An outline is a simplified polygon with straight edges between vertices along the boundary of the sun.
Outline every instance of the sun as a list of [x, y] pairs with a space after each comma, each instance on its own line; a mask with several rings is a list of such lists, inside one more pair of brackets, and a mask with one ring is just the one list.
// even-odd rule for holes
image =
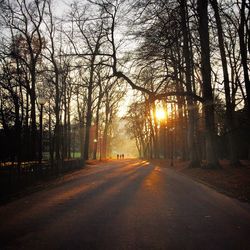
[[162, 108], [157, 108], [156, 111], [155, 115], [157, 120], [160, 121], [164, 120], [166, 117], [166, 111]]

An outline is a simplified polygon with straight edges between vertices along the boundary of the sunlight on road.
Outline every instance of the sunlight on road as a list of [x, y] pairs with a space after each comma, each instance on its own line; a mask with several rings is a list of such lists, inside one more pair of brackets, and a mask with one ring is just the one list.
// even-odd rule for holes
[[[6, 245], [13, 245], [15, 250], [20, 244], [26, 249], [83, 249], [83, 245], [87, 249], [174, 249], [167, 246], [175, 246], [177, 241], [183, 248], [187, 241], [191, 247], [194, 238], [199, 240], [199, 244], [212, 238], [220, 242], [221, 236], [217, 231], [224, 231], [225, 227], [229, 228], [232, 217], [224, 212], [224, 206], [227, 202], [234, 215], [236, 225], [241, 225], [240, 229], [231, 229], [233, 234], [240, 238], [248, 231], [245, 219], [248, 215], [246, 211], [241, 211], [235, 201], [224, 198], [220, 195], [215, 195], [208, 189], [204, 189], [185, 178], [151, 163], [147, 161], [134, 159], [108, 162], [92, 166], [69, 175], [58, 185], [30, 195], [0, 208], [1, 222], [4, 227], [0, 227], [0, 234]], [[191, 205], [187, 192], [192, 194], [194, 198]], [[179, 235], [185, 238], [185, 242], [179, 242]], [[220, 218], [221, 223], [219, 225], [216, 218]], [[231, 231], [226, 235], [231, 239]], [[206, 237], [201, 233], [206, 230]]]
[[[84, 172], [80, 176], [76, 174], [76, 180], [71, 175], [69, 178], [65, 178], [65, 185], [55, 188], [51, 195], [40, 198], [40, 202], [34, 201], [27, 199], [26, 203], [34, 204], [20, 215], [18, 213], [12, 217], [11, 221], [15, 222], [17, 220], [28, 220], [32, 217], [39, 217], [39, 215], [48, 216], [53, 213], [53, 211], [61, 207], [67, 207], [73, 201], [81, 201], [86, 205], [86, 200], [88, 200], [87, 208], [90, 206], [93, 213], [94, 213], [96, 207], [101, 207], [110, 200], [115, 199], [115, 196], [122, 195], [122, 190], [126, 190], [132, 183], [138, 181], [138, 177], [143, 182], [147, 176], [142, 173], [143, 168], [149, 166], [149, 162], [145, 161], [135, 161], [137, 162], [131, 161], [125, 162], [117, 162], [120, 164], [114, 167], [111, 171], [104, 166], [97, 167], [94, 171]], [[95, 177], [94, 181], [91, 180]]]

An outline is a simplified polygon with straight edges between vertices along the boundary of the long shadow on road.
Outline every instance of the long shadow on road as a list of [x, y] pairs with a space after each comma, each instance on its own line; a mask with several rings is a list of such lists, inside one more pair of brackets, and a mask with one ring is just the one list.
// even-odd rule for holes
[[[60, 247], [59, 241], [55, 241], [56, 237], [62, 239], [62, 235], [66, 235], [63, 239], [69, 239], [68, 242], [70, 249], [72, 242], [81, 242], [87, 244], [92, 241], [93, 235], [96, 235], [98, 231], [103, 230], [102, 225], [108, 224], [112, 217], [130, 201], [132, 196], [140, 186], [143, 181], [152, 170], [152, 167], [144, 167], [148, 164], [144, 162], [142, 165], [134, 164], [134, 166], [125, 166], [111, 171], [110, 169], [102, 170], [96, 174], [94, 173], [82, 177], [82, 181], [79, 177], [74, 186], [73, 179], [70, 185], [66, 187], [71, 189], [62, 191], [58, 194], [44, 201], [40, 201], [38, 205], [20, 215], [21, 217], [14, 220], [10, 223], [10, 227], [0, 231], [2, 245], [15, 246], [22, 243], [31, 247], [35, 247], [43, 248], [47, 245], [49, 247], [54, 244], [53, 249], [59, 247], [65, 248], [65, 240]], [[15, 229], [13, 230], [13, 224], [15, 224]]]
[[[88, 169], [68, 178], [57, 187], [37, 193], [0, 209], [0, 241], [3, 245], [2, 249], [24, 249], [147, 249], [219, 249], [248, 249], [249, 219], [249, 213], [231, 199], [219, 194], [208, 188], [194, 182], [185, 177], [167, 169], [162, 169], [147, 162], [130, 160], [101, 165]], [[30, 203], [24, 204], [27, 199]]]

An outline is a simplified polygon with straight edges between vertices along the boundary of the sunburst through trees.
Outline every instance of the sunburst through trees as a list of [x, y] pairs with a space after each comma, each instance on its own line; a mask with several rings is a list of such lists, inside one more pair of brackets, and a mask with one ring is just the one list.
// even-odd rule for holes
[[[202, 0], [156, 1], [121, 1], [117, 0], [76, 2], [65, 8], [61, 17], [55, 14], [55, 5], [53, 1], [46, 0], [38, 1], [1, 1], [1, 12], [0, 71], [0, 115], [1, 161], [16, 164], [20, 174], [22, 162], [45, 163], [58, 171], [66, 161], [77, 157], [82, 160], [112, 157], [116, 153], [113, 149], [117, 131], [114, 121], [118, 120], [119, 106], [126, 104], [128, 89], [134, 89], [134, 98], [129, 97], [128, 113], [122, 118], [129, 135], [135, 141], [140, 157], [190, 160], [190, 166], [219, 167], [219, 158], [227, 158], [235, 166], [240, 164], [240, 159], [248, 158], [250, 145], [249, 122], [249, 5], [245, 0], [239, 1]], [[42, 95], [46, 100], [42, 110], [37, 98]]]

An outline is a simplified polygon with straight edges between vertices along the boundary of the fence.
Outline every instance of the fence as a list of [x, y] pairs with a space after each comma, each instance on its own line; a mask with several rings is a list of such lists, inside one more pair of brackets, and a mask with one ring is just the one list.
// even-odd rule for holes
[[84, 166], [84, 163], [82, 159], [72, 159], [66, 160], [55, 163], [55, 161], [53, 165], [48, 162], [43, 162], [40, 164], [36, 162], [26, 162], [21, 164], [19, 167], [17, 163], [1, 163], [0, 168], [0, 202], [2, 202], [9, 198], [15, 194], [20, 194], [24, 191], [29, 187], [41, 181], [52, 179], [60, 175], [60, 174], [68, 172], [73, 170], [78, 169]]

